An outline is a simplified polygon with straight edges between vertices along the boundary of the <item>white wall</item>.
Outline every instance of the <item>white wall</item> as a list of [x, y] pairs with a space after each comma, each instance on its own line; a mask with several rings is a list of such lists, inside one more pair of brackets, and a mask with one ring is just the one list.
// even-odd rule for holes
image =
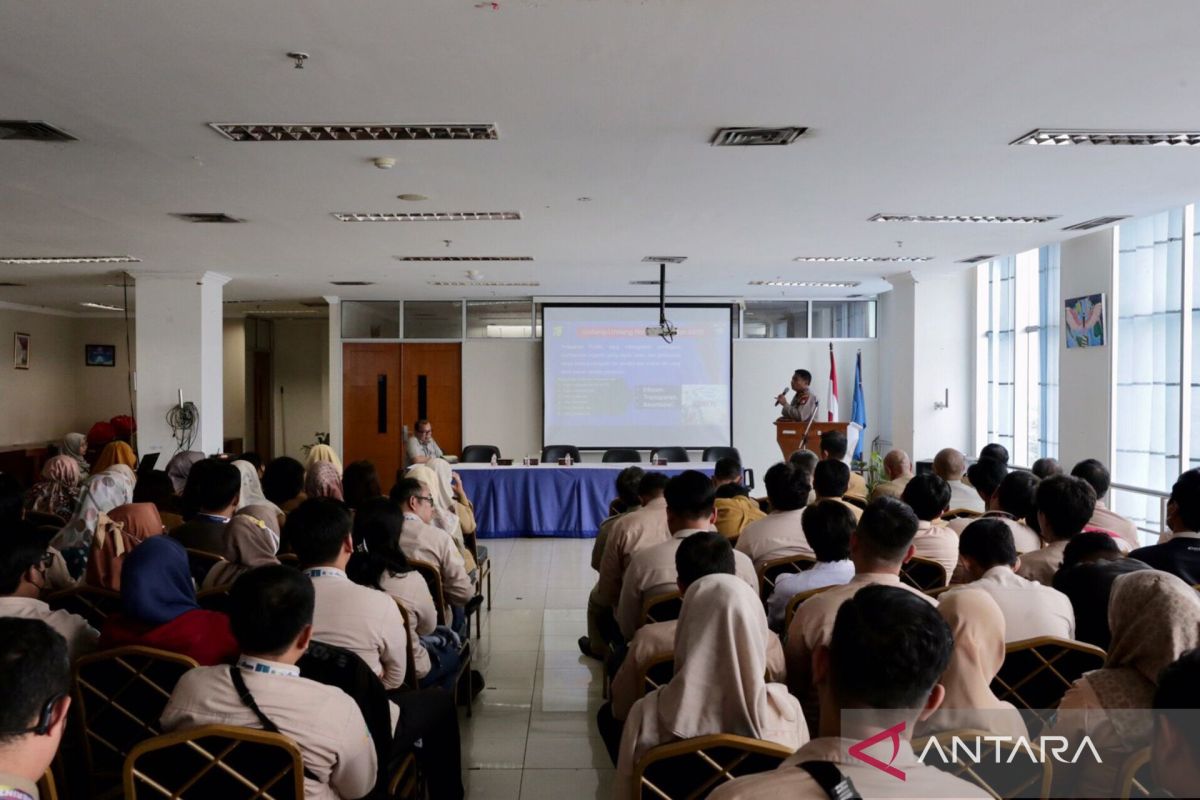
[[315, 432], [330, 432], [329, 393], [329, 362], [325, 355], [328, 350], [328, 319], [280, 319], [274, 321], [273, 380], [275, 440], [273, 453], [277, 457], [285, 455], [300, 459], [304, 456], [301, 446], [315, 442]]
[[246, 435], [246, 363], [245, 322], [241, 319], [224, 319], [223, 324], [223, 395], [224, 417], [224, 438], [240, 438]]
[[542, 434], [542, 344], [540, 340], [496, 339], [470, 339], [463, 342], [462, 350], [463, 416], [463, 444], [492, 444], [499, 448], [504, 457], [518, 460], [524, 455], [540, 453]]

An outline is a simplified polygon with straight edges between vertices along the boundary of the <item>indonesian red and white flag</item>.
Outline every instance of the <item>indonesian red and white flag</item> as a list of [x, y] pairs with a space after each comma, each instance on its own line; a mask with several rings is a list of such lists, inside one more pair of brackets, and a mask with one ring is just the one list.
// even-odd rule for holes
[[827, 403], [827, 413], [829, 422], [834, 422], [838, 421], [838, 390], [836, 365], [832, 343], [829, 344], [830, 363], [830, 368]]

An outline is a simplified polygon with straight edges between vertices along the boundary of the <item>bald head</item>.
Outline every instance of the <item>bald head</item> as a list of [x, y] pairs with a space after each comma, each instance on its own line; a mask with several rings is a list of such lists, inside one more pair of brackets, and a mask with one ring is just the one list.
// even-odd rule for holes
[[898, 449], [893, 449], [885, 455], [883, 462], [885, 471], [889, 480], [893, 480], [911, 473], [911, 462], [907, 453]]
[[936, 475], [947, 481], [961, 481], [966, 468], [965, 457], [961, 452], [952, 448], [946, 448], [936, 454], [933, 464], [933, 469]]

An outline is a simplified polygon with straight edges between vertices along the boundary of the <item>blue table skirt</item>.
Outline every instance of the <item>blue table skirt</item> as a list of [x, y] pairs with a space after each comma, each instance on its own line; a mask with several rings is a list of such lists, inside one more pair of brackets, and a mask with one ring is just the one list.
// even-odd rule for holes
[[[472, 500], [480, 538], [547, 537], [594, 538], [615, 494], [615, 480], [625, 463], [601, 466], [585, 466], [491, 467], [487, 465], [456, 465], [468, 497]], [[713, 464], [674, 465], [659, 468], [644, 463], [641, 468], [675, 475], [687, 469], [695, 469], [711, 475]]]

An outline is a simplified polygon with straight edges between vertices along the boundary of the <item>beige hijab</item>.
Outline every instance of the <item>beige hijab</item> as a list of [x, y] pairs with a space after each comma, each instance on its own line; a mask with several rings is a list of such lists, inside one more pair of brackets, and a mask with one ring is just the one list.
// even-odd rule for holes
[[226, 561], [215, 564], [206, 575], [201, 588], [206, 588], [231, 585], [242, 573], [259, 566], [278, 564], [277, 553], [279, 544], [278, 519], [271, 507], [251, 506], [239, 510], [226, 528], [224, 556]]
[[440, 463], [445, 466], [447, 483], [444, 484], [438, 470], [426, 464], [414, 465], [408, 468], [406, 476], [417, 480], [427, 486], [433, 499], [434, 511], [433, 525], [449, 533], [461, 550], [465, 548], [461, 525], [453, 509], [452, 496], [449, 492], [449, 464], [439, 459]]
[[768, 627], [760, 599], [741, 579], [733, 575], [719, 574], [703, 577], [688, 588], [676, 630], [675, 649], [675, 675], [657, 694], [658, 731], [683, 739], [718, 733], [729, 733], [787, 743], [797, 740], [797, 730], [805, 732], [796, 746], [807, 740], [807, 731], [798, 702], [781, 686], [768, 686], [765, 681]]

